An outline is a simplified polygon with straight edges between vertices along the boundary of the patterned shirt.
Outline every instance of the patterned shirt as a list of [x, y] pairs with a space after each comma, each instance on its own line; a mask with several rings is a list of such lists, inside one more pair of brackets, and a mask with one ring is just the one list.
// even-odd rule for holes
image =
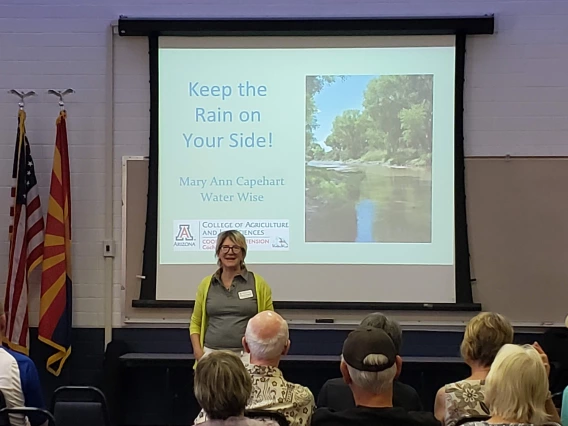
[[485, 402], [485, 380], [463, 380], [458, 382], [452, 383], [445, 386], [445, 405], [446, 409], [444, 422], [445, 426], [454, 426], [457, 421], [467, 416], [478, 416], [489, 415], [489, 410]]
[[[254, 410], [276, 411], [284, 415], [291, 426], [309, 426], [310, 424], [312, 415], [315, 410], [315, 401], [313, 395], [309, 389], [303, 386], [287, 382], [283, 377], [281, 370], [276, 367], [248, 364], [246, 367], [252, 379], [252, 390], [250, 398], [245, 409]], [[201, 411], [195, 421], [195, 424], [203, 423], [206, 419], [205, 413]]]
[[[529, 423], [489, 423], [486, 421], [483, 421], [479, 422], [469, 422], [464, 424], [464, 426], [517, 426], [536, 426], [535, 424]], [[551, 422], [544, 423], [549, 426], [556, 425], [561, 426], [557, 424], [559, 423]]]
[[226, 420], [209, 420], [202, 424], [202, 426], [278, 426], [277, 422], [266, 420], [268, 421], [260, 420], [250, 419], [243, 417], [232, 417]]

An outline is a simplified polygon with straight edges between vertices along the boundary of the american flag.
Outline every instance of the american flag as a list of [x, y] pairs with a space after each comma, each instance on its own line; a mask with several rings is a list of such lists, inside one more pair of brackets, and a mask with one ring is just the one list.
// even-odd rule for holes
[[12, 188], [13, 206], [10, 211], [12, 218], [10, 233], [9, 268], [5, 299], [5, 308], [7, 323], [5, 341], [10, 348], [28, 355], [29, 349], [28, 295], [28, 280], [31, 273], [43, 260], [44, 224], [33, 160], [28, 139], [26, 135], [25, 123], [26, 115], [24, 111], [20, 109], [18, 117], [18, 126], [12, 176], [15, 180], [15, 187]]

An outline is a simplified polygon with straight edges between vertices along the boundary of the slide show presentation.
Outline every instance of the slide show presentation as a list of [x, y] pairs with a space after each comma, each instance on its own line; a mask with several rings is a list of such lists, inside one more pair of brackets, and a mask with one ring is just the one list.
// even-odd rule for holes
[[261, 274], [273, 288], [274, 300], [348, 302], [455, 302], [454, 229], [454, 136], [455, 36], [401, 37], [290, 37], [204, 38], [161, 37], [159, 48], [159, 143], [157, 300], [193, 300], [200, 280], [217, 269], [214, 253], [218, 232], [237, 228], [248, 239], [247, 263], [252, 271]]

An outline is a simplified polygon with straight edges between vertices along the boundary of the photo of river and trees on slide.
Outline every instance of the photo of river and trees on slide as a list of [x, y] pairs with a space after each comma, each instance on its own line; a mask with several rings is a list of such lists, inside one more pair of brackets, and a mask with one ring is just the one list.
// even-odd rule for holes
[[305, 242], [364, 242], [431, 243], [432, 195], [432, 127], [433, 75], [350, 75], [346, 76], [314, 75], [306, 77], [306, 151]]

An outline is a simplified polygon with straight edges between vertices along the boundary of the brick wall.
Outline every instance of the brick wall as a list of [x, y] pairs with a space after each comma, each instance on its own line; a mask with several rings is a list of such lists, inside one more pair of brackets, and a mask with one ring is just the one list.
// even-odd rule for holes
[[[106, 33], [111, 22], [121, 15], [142, 16], [236, 17], [281, 16], [291, 17], [496, 14], [496, 35], [470, 38], [467, 49], [465, 108], [466, 152], [469, 156], [517, 155], [568, 156], [568, 146], [565, 137], [568, 126], [568, 84], [565, 74], [568, 63], [568, 1], [524, 0], [343, 0], [246, 0], [239, 2], [228, 0], [195, 1], [191, 0], [82, 0], [0, 0], [0, 200], [9, 200], [10, 173], [16, 124], [17, 100], [5, 92], [12, 88], [36, 90], [40, 96], [27, 101], [27, 125], [45, 209], [55, 134], [54, 121], [58, 113], [57, 100], [46, 94], [47, 89], [72, 87], [78, 92], [68, 97], [70, 147], [74, 217], [74, 274], [75, 296], [74, 322], [77, 327], [101, 327], [104, 323], [104, 279], [102, 249], [105, 222], [104, 209], [105, 144], [106, 114], [107, 53]], [[147, 65], [147, 46], [144, 39], [119, 39], [115, 41], [115, 72], [114, 221], [115, 241], [120, 242], [120, 158], [124, 155], [145, 155], [148, 150], [149, 101]], [[0, 283], [4, 284], [7, 269], [9, 209], [5, 201], [0, 208], [0, 249]], [[120, 257], [115, 261], [115, 324], [120, 323]], [[37, 324], [37, 300], [39, 291], [36, 282], [30, 290], [36, 300], [32, 303], [31, 324]]]

